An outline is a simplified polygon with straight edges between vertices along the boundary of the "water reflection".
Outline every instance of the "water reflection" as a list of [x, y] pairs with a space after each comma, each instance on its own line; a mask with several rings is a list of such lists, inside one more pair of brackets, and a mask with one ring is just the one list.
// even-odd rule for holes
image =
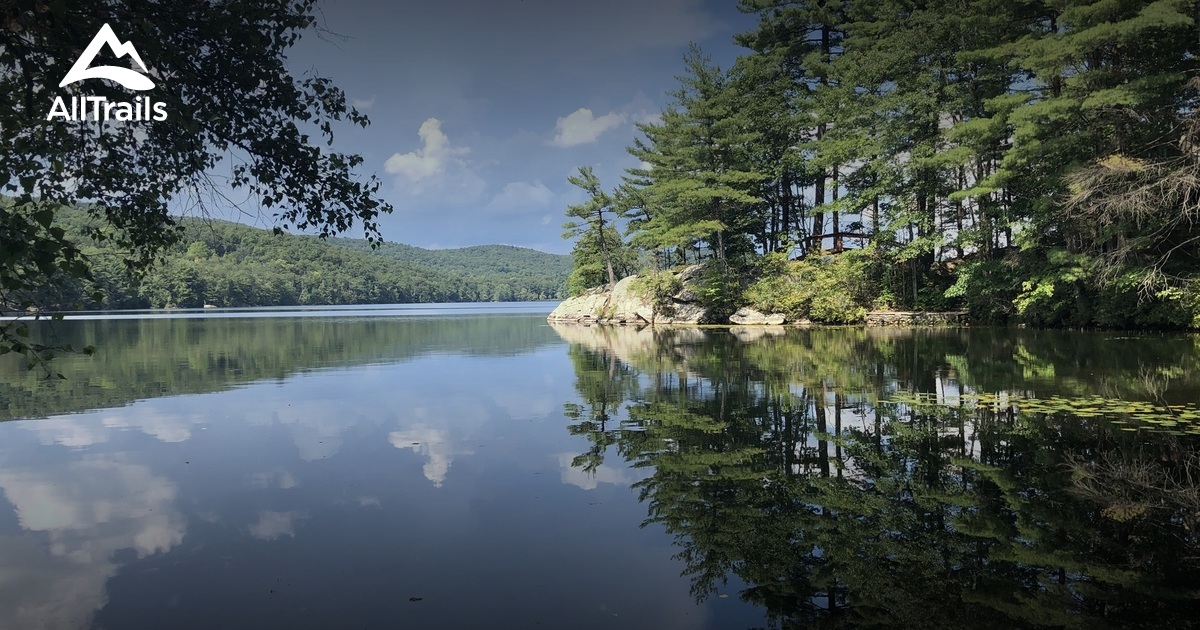
[[759, 610], [732, 599], [696, 606], [666, 537], [637, 527], [645, 513], [627, 486], [643, 473], [603, 464], [593, 475], [577, 475], [569, 454], [584, 440], [562, 430], [561, 401], [572, 395], [574, 376], [563, 343], [542, 316], [447, 321], [275, 320], [151, 320], [76, 322], [75, 333], [86, 337], [110, 326], [115, 337], [94, 361], [69, 359], [64, 383], [39, 381], [2, 364], [7, 391], [19, 394], [7, 410], [33, 419], [0, 423], [0, 625], [5, 628], [314, 627], [443, 627], [710, 628], [762, 624]]
[[256, 318], [210, 317], [202, 319], [70, 319], [60, 322], [30, 322], [35, 341], [55, 345], [96, 346], [97, 356], [63, 355], [51, 364], [66, 380], [48, 379], [43, 371], [26, 369], [18, 355], [0, 356], [0, 421], [119, 406], [144, 398], [217, 391], [268, 379], [280, 380], [316, 369], [374, 363], [381, 364], [444, 353], [458, 353], [470, 356], [503, 357], [559, 342], [545, 324], [543, 315], [457, 315], [460, 309], [452, 309], [444, 316], [355, 318], [317, 317], [265, 317], [271, 313], [260, 309]]
[[[1196, 437], [1182, 430], [1197, 393], [1200, 353], [1194, 336], [1111, 339], [1104, 335], [998, 331], [549, 328], [541, 316], [497, 318], [148, 320], [74, 322], [61, 334], [111, 339], [99, 356], [65, 361], [66, 382], [45, 382], [0, 361], [6, 417], [25, 418], [0, 425], [0, 627], [521, 627], [624, 628], [1136, 626], [1193, 624], [1200, 581]], [[1177, 413], [1173, 427], [1139, 417]]]
[[65, 628], [84, 627], [92, 612], [106, 603], [106, 582], [119, 571], [119, 554], [132, 554], [139, 558], [170, 551], [183, 540], [186, 530], [184, 519], [174, 504], [178, 491], [177, 485], [161, 475], [154, 474], [148, 466], [100, 457], [86, 457], [55, 469], [6, 468], [0, 472], [0, 488], [16, 516], [20, 529], [36, 536], [8, 533], [0, 537], [0, 545], [5, 560], [0, 571], [0, 588], [5, 594], [6, 606], [0, 606], [0, 628]]
[[[648, 512], [647, 522], [671, 533], [698, 601], [712, 597], [733, 575], [745, 581], [739, 598], [765, 607], [775, 627], [909, 627], [954, 628], [1190, 626], [1200, 610], [1200, 459], [1195, 435], [1133, 429], [1107, 414], [1079, 414], [1077, 406], [1026, 412], [1011, 404], [965, 405], [965, 394], [990, 393], [995, 398], [1097, 397], [1167, 403], [1186, 401], [1195, 394], [1198, 353], [1196, 337], [1106, 339], [1096, 334], [994, 331], [880, 331], [853, 329], [798, 331], [640, 330], [559, 325], [555, 330], [569, 342], [578, 395], [565, 407], [571, 433], [586, 437], [589, 447], [570, 462], [597, 485], [617, 467], [646, 472], [631, 484]], [[929, 393], [928, 404], [914, 402], [913, 392]]]

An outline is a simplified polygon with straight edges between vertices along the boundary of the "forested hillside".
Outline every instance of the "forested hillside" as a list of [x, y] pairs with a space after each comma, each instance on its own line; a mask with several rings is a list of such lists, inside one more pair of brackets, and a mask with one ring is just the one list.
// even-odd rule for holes
[[[96, 220], [80, 209], [59, 210], [54, 220], [92, 261], [94, 279], [65, 278], [61, 288], [38, 297], [38, 303], [55, 308], [109, 309], [216, 306], [221, 307], [254, 306], [534, 300], [558, 298], [567, 273], [563, 268], [568, 257], [505, 247], [430, 252], [405, 246], [385, 245], [388, 250], [411, 249], [410, 259], [420, 259], [424, 251], [430, 264], [417, 264], [380, 251], [372, 251], [366, 243], [347, 239], [322, 240], [311, 236], [280, 234], [226, 221], [185, 218], [180, 221], [182, 236], [142, 278], [126, 272], [127, 253], [106, 241], [96, 243], [84, 235], [88, 225]], [[537, 275], [531, 271], [540, 260], [551, 268]], [[438, 267], [439, 254], [458, 264]], [[509, 273], [513, 268], [526, 273]]]
[[745, 302], [821, 321], [860, 321], [867, 308], [969, 309], [976, 320], [1053, 326], [1196, 327], [1200, 324], [1200, 28], [1195, 3], [1170, 0], [1019, 2], [936, 0], [930, 2], [741, 0], [739, 8], [758, 17], [758, 28], [734, 37], [747, 51], [729, 68], [719, 68], [698, 48], [688, 54], [672, 101], [657, 121], [642, 123], [630, 151], [642, 164], [608, 192], [583, 186], [592, 199], [568, 212], [578, 229], [572, 290], [609, 283], [607, 267], [628, 275], [650, 260], [650, 271], [701, 261], [710, 270], [700, 294], [719, 308]]
[[530, 296], [522, 299], [539, 299], [559, 296], [564, 280], [572, 270], [570, 256], [551, 254], [531, 249], [505, 245], [487, 245], [453, 249], [430, 250], [399, 243], [383, 243], [373, 251], [365, 240], [337, 238], [330, 242], [356, 250], [473, 279], [483, 292], [490, 291], [497, 297], [480, 296], [480, 301], [516, 299], [508, 296]]

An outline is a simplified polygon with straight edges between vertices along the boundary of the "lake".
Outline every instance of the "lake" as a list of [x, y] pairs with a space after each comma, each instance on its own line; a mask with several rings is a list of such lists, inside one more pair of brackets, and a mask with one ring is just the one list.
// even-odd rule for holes
[[50, 365], [64, 380], [0, 359], [0, 628], [530, 628], [1191, 627], [1200, 612], [1200, 340], [1198, 336], [990, 329], [593, 328], [545, 323], [552, 303], [133, 313], [36, 323], [33, 333], [46, 342], [97, 346], [95, 356], [61, 356]]

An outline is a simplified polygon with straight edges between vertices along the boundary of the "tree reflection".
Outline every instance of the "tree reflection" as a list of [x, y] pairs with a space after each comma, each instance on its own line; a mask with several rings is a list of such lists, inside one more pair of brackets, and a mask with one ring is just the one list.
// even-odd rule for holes
[[[1121, 350], [1093, 337], [1085, 350], [1065, 352], [1062, 339], [1042, 334], [1010, 338], [992, 331], [885, 333], [855, 329], [803, 331], [745, 341], [719, 330], [681, 339], [675, 333], [558, 328], [569, 341], [581, 402], [567, 405], [571, 432], [587, 438], [590, 448], [573, 463], [592, 472], [612, 453], [651, 474], [634, 485], [648, 510], [647, 524], [660, 524], [673, 536], [696, 598], [707, 598], [733, 574], [750, 585], [739, 596], [765, 608], [774, 627], [892, 627], [955, 628], [1188, 626], [1200, 610], [1200, 483], [1200, 458], [1195, 437], [1125, 430], [1103, 418], [1086, 418], [1064, 412], [1025, 414], [1003, 406], [980, 407], [964, 404], [960, 394], [974, 390], [1159, 398], [1191, 394], [1195, 344], [1143, 348], [1119, 370]], [[937, 392], [939, 404], [891, 403], [896, 392]], [[1152, 391], [1139, 385], [1154, 362], [1164, 367]], [[997, 359], [1016, 348], [1022, 358], [1016, 362]]]

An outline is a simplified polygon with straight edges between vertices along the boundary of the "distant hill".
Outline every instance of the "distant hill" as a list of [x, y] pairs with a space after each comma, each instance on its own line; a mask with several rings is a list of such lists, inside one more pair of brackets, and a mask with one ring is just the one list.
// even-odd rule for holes
[[517, 292], [530, 292], [553, 298], [566, 298], [563, 286], [572, 269], [571, 256], [551, 254], [531, 249], [507, 245], [486, 245], [453, 249], [431, 250], [398, 243], [385, 243], [373, 251], [365, 240], [337, 238], [330, 241], [335, 244], [374, 255], [430, 268], [468, 278], [477, 283], [481, 289], [494, 291], [496, 295], [507, 295]]
[[253, 306], [538, 300], [563, 298], [565, 281], [570, 271], [570, 257], [510, 246], [483, 246], [449, 250], [428, 250], [390, 242], [373, 251], [364, 240], [340, 238], [321, 240], [313, 236], [282, 234], [222, 220], [181, 219], [185, 231], [182, 241], [165, 252], [163, 260], [139, 283], [125, 274], [122, 252], [83, 238], [84, 229], [93, 219], [80, 209], [58, 212], [55, 221], [80, 243], [93, 262], [96, 280], [93, 286], [81, 281], [69, 282], [64, 291], [40, 296], [40, 303], [59, 308], [131, 308], [198, 307], [207, 304], [222, 307]]

